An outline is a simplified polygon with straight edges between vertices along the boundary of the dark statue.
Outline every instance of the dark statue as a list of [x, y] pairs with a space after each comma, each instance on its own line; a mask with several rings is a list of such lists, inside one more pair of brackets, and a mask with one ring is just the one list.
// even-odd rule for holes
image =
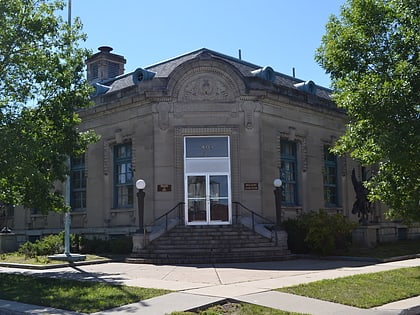
[[353, 169], [351, 178], [356, 195], [356, 200], [353, 205], [352, 212], [354, 214], [358, 214], [359, 219], [359, 223], [363, 225], [368, 225], [368, 217], [370, 212], [371, 204], [368, 198], [368, 191], [361, 181], [358, 181], [355, 174], [355, 169]]

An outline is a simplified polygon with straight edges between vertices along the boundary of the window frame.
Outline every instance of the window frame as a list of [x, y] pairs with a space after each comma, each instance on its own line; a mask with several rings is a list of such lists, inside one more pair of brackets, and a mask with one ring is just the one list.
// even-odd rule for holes
[[[75, 157], [70, 157], [70, 203], [71, 211], [76, 212], [81, 212], [86, 211], [87, 207], [87, 188], [86, 167], [85, 154]], [[74, 175], [77, 175], [79, 185], [75, 186]], [[75, 196], [76, 193], [79, 197], [77, 198]], [[77, 199], [78, 205], [75, 205]]]
[[[280, 161], [279, 174], [282, 181], [282, 204], [285, 206], [298, 206], [299, 204], [298, 183], [299, 185], [298, 176], [298, 145], [296, 141], [292, 141], [284, 139], [280, 139]], [[292, 150], [288, 150], [293, 154], [283, 153], [286, 146], [291, 146]], [[290, 171], [286, 174], [286, 169], [284, 166], [285, 163], [291, 165]], [[294, 178], [290, 180], [290, 172]], [[291, 188], [293, 189], [291, 192]]]
[[[113, 193], [113, 208], [117, 209], [122, 208], [132, 208], [134, 205], [134, 185], [132, 163], [132, 142], [125, 142], [123, 143], [114, 145], [113, 152], [113, 158], [114, 156], [113, 165], [114, 172]], [[125, 148], [126, 153], [122, 156], [119, 156], [119, 149]]]
[[[323, 144], [323, 157], [324, 165], [323, 177], [324, 203], [325, 207], [331, 208], [339, 206], [338, 185], [338, 157], [328, 151], [332, 147], [327, 144]], [[331, 191], [332, 188], [333, 194], [335, 196], [334, 200], [331, 200], [331, 194], [328, 195], [327, 191]], [[332, 175], [334, 179], [334, 182], [330, 182], [330, 178]], [[334, 171], [331, 175], [329, 169], [334, 169]], [[330, 157], [334, 157], [334, 159], [330, 159]]]

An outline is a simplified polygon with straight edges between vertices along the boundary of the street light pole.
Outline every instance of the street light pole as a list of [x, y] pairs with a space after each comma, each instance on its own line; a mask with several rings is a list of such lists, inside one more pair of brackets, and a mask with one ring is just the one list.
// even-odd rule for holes
[[282, 190], [281, 185], [282, 187], [282, 181], [278, 178], [273, 181], [273, 185], [275, 186], [274, 192], [275, 198], [276, 220], [276, 223], [277, 227], [280, 227], [282, 223], [282, 213], [281, 215], [282, 207]]
[[145, 194], [144, 189], [146, 186], [146, 182], [142, 179], [140, 179], [136, 181], [136, 187], [138, 190], [137, 194], [138, 208], [139, 225], [138, 230], [139, 233], [142, 233], [144, 228], [144, 204]]

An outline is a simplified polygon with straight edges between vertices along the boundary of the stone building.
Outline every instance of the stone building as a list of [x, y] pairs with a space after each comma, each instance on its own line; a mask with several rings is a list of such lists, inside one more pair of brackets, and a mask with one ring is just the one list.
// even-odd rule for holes
[[[207, 49], [200, 49], [151, 66], [124, 73], [125, 57], [112, 53], [111, 47], [100, 47], [98, 52], [86, 61], [88, 71], [87, 77], [95, 89], [93, 96], [94, 105], [79, 112], [82, 121], [81, 130], [94, 130], [102, 139], [91, 145], [84, 156], [71, 159], [71, 177], [65, 188], [72, 208], [72, 232], [93, 236], [114, 237], [134, 234], [144, 223], [147, 227], [174, 208], [183, 225], [232, 225], [238, 218], [238, 213], [250, 213], [277, 222], [273, 180], [280, 177], [282, 184], [282, 198], [281, 221], [303, 212], [322, 209], [356, 218], [351, 212], [354, 200], [351, 172], [354, 167], [360, 180], [364, 175], [360, 166], [349, 158], [333, 156], [328, 150], [344, 130], [347, 115], [331, 101], [329, 89], [277, 72], [269, 66], [260, 66]], [[14, 217], [13, 228], [17, 234], [28, 237], [59, 231], [63, 227], [61, 214], [43, 215], [26, 210], [25, 215]], [[138, 203], [135, 184], [139, 178], [145, 181], [144, 217], [139, 220]], [[371, 214], [374, 220], [381, 220], [381, 212]]]

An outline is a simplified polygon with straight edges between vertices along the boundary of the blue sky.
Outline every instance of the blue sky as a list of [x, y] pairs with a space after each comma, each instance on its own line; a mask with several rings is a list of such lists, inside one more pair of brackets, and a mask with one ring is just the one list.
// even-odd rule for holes
[[126, 72], [132, 71], [139, 67], [145, 67], [204, 47], [238, 58], [238, 52], [241, 48], [242, 59], [260, 66], [270, 66], [276, 71], [290, 75], [294, 66], [298, 78], [305, 80], [313, 80], [316, 84], [329, 87], [330, 81], [328, 76], [314, 60], [314, 54], [325, 31], [325, 26], [331, 14], [338, 15], [340, 7], [344, 4], [345, 0], [226, 0], [197, 1], [186, 0], [72, 0], [72, 18], [80, 17], [88, 38], [84, 46], [96, 52], [99, 46], [110, 46], [114, 48], [113, 52], [122, 55], [127, 59]]

